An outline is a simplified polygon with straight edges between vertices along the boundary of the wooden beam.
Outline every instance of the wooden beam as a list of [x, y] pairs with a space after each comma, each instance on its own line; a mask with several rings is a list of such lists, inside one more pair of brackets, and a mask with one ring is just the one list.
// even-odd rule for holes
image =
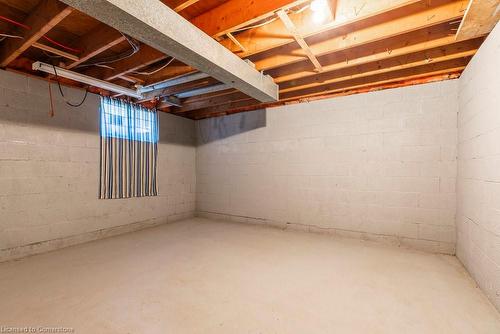
[[[283, 94], [300, 90], [317, 87], [358, 78], [369, 77], [379, 74], [426, 65], [432, 63], [438, 63], [463, 58], [467, 58], [473, 56], [483, 41], [482, 37], [473, 40], [455, 43], [444, 48], [436, 48], [402, 56], [394, 56], [381, 61], [375, 61], [361, 65], [353, 65], [349, 67], [304, 78], [285, 82], [280, 85], [280, 94]], [[182, 107], [172, 110], [175, 112], [186, 112], [194, 110], [222, 104], [226, 104], [234, 100], [241, 100], [246, 98], [236, 92], [226, 92], [226, 94], [220, 96], [194, 100], [185, 100]]]
[[[307, 2], [307, 0], [288, 0], [266, 1], [242, 0], [229, 0], [221, 5], [192, 19], [190, 22], [209, 35], [213, 37], [221, 36], [236, 29], [250, 24], [270, 15], [274, 15], [274, 11], [283, 8], [290, 8]], [[183, 67], [179, 66], [171, 66], [147, 78], [147, 85], [173, 77], [195, 71], [193, 67], [185, 65]], [[119, 61], [114, 66], [122, 67]], [[140, 50], [139, 53], [144, 53], [149, 51]], [[104, 75], [98, 75], [99, 77], [104, 78]], [[235, 43], [229, 39], [230, 44]], [[240, 10], [244, 8], [247, 10]]]
[[[343, 75], [354, 75], [353, 70], [363, 74], [367, 69], [365, 65], [376, 64], [376, 70], [385, 71], [387, 67], [398, 66], [404, 66], [416, 61], [429, 62], [438, 61], [444, 57], [456, 58], [473, 55], [483, 42], [484, 38], [475, 38], [477, 39], [459, 42], [451, 42], [433, 47], [421, 48], [412, 48], [414, 52], [393, 52], [382, 55], [363, 57], [352, 61], [335, 64], [329, 70], [317, 75], [309, 75], [300, 77], [296, 77], [290, 80], [279, 80], [280, 84], [280, 92], [292, 91], [306, 85], [320, 85], [333, 78], [337, 78]], [[449, 36], [449, 38], [453, 39], [453, 36]]]
[[42, 0], [27, 18], [24, 22], [24, 24], [32, 28], [29, 30], [24, 30], [18, 29], [13, 33], [23, 37], [23, 39], [10, 39], [3, 44], [0, 53], [0, 67], [5, 67], [41, 38], [45, 34], [70, 14], [74, 9], [54, 0]]
[[340, 89], [350, 89], [362, 85], [385, 82], [389, 80], [410, 78], [417, 75], [428, 75], [428, 73], [437, 72], [435, 71], [453, 72], [465, 68], [471, 57], [465, 58], [455, 59], [437, 63], [432, 63], [420, 66], [392, 71], [390, 72], [378, 74], [366, 77], [361, 77], [319, 86], [303, 89], [296, 91], [285, 93], [281, 95], [282, 100], [293, 98], [318, 95], [328, 93]]
[[172, 7], [175, 12], [180, 12], [190, 6], [198, 2], [200, 0], [177, 0]]
[[[446, 24], [420, 30], [392, 38], [332, 53], [321, 57], [324, 72], [337, 70], [348, 67], [386, 59], [393, 57], [405, 55], [439, 47], [444, 47], [456, 42], [454, 36], [449, 35], [449, 26], [446, 22]], [[311, 70], [308, 61], [304, 61], [296, 63], [274, 69], [268, 72], [275, 80], [276, 83], [280, 83], [316, 75], [316, 73]]]
[[65, 58], [74, 61], [78, 61], [79, 57], [77, 56], [53, 47], [38, 42], [34, 42], [32, 46], [36, 48]]
[[105, 74], [104, 80], [112, 80], [118, 77], [138, 70], [143, 67], [151, 65], [157, 62], [169, 58], [165, 54], [147, 45], [143, 44], [141, 47], [142, 52], [138, 52], [130, 57], [121, 61], [110, 64], [114, 68], [113, 70], [105, 71], [106, 75]]
[[309, 59], [315, 67], [316, 71], [320, 72], [323, 70], [321, 65], [316, 57], [313, 53], [308, 45], [304, 39], [300, 34], [297, 29], [284, 10], [279, 10], [277, 14], [287, 29], [294, 38]]
[[[361, 65], [394, 59], [404, 62], [426, 55], [430, 58], [438, 57], [442, 55], [477, 49], [484, 39], [482, 38], [456, 43], [454, 36], [450, 35], [450, 25], [446, 23], [437, 26], [416, 31], [387, 40], [382, 40], [368, 46], [362, 46], [323, 56], [324, 72], [319, 75], [311, 70], [307, 61], [278, 68], [270, 72], [276, 83], [280, 84], [281, 90], [310, 83], [316, 83], [320, 84], [322, 80], [326, 80], [333, 70], [333, 77], [338, 73], [346, 73], [338, 71], [345, 69], [359, 68]], [[203, 106], [203, 101], [197, 101], [197, 107]], [[184, 101], [188, 105], [193, 101]], [[407, 44], [411, 41], [416, 44]], [[228, 95], [227, 100], [232, 99]], [[348, 73], [352, 75], [357, 73]]]
[[[407, 15], [428, 8], [428, 0], [395, 0], [396, 5], [390, 6], [380, 6], [380, 2], [367, 2], [367, 9], [357, 15], [353, 12], [352, 8], [344, 8], [344, 11], [351, 15], [324, 25], [319, 25], [314, 22], [312, 11], [306, 10], [288, 14], [292, 22], [298, 29], [302, 37], [306, 38], [323, 33], [335, 33], [339, 35], [344, 35], [352, 31], [357, 30], [367, 25], [373, 25], [380, 22], [384, 22], [398, 16]], [[294, 38], [289, 34], [287, 29], [281, 20], [275, 20], [275, 21], [259, 27], [238, 33], [238, 39], [247, 50], [247, 52], [239, 54], [240, 57], [247, 57], [286, 45], [295, 42]], [[221, 44], [234, 52], [238, 51], [229, 40], [221, 40]], [[343, 1], [338, 5], [348, 6], [350, 1]]]
[[331, 14], [333, 20], [337, 19], [336, 18], [336, 14], [337, 10], [338, 2], [337, 0], [328, 0]]
[[[129, 0], [102, 0], [96, 3], [83, 0], [62, 0], [67, 4], [72, 6], [79, 10], [148, 45], [162, 53], [167, 54], [200, 71], [208, 74], [226, 85], [244, 92], [253, 97], [263, 102], [277, 100], [278, 96], [278, 88], [271, 78], [260, 73], [247, 63], [226, 49], [158, 0], [149, 1], [147, 7], [140, 2]], [[132, 57], [125, 60], [129, 61]]]
[[314, 81], [291, 86], [292, 85], [284, 85], [284, 89], [280, 89], [280, 94], [288, 93], [305, 89], [317, 87], [350, 79], [360, 78], [389, 72], [400, 69], [404, 69], [416, 67], [431, 63], [435, 63], [467, 57], [471, 57], [477, 52], [477, 48], [455, 53], [452, 51], [448, 55], [445, 51], [443, 56], [440, 49], [433, 52], [416, 54], [411, 57], [402, 57], [366, 64], [362, 66], [358, 66], [328, 73], [328, 77], [319, 75]]
[[[351, 42], [353, 47], [380, 40], [366, 38], [365, 43], [354, 43], [357, 36], [356, 31], [366, 31], [372, 26], [386, 23], [385, 35], [389, 38], [404, 35], [405, 33], [397, 34], [395, 19], [420, 13], [425, 13], [419, 16], [421, 22], [414, 22], [412, 30], [406, 32], [416, 31], [426, 27], [419, 26], [424, 22], [431, 26], [439, 24], [439, 20], [434, 19], [432, 10], [440, 8], [440, 5], [458, 7], [458, 15], [449, 15], [449, 21], [459, 19], [466, 7], [466, 1], [434, 0], [429, 4], [429, 0], [400, 0], [392, 2], [393, 6], [381, 8], [379, 2], [368, 2], [363, 11], [354, 13], [351, 8], [343, 7], [343, 12], [351, 13], [350, 16], [339, 18], [331, 24], [318, 25], [313, 22], [311, 11], [307, 10], [296, 13], [289, 13], [288, 15], [303, 37], [310, 37], [314, 35], [330, 35], [339, 38], [333, 38], [326, 41], [326, 48], [330, 48], [332, 52], [346, 50], [348, 46], [342, 47], [344, 38]], [[285, 49], [285, 46], [295, 41], [281, 20], [277, 20], [263, 26], [242, 32], [237, 35], [238, 40], [247, 51], [243, 52], [229, 39], [224, 39], [220, 43], [243, 58], [253, 55], [259, 54], [263, 56], [257, 56], [257, 60], [266, 58], [272, 49], [279, 53], [288, 53], [296, 62], [307, 58], [301, 50]], [[168, 68], [148, 78], [147, 82], [151, 84], [174, 76]], [[349, 1], [339, 2], [339, 6], [349, 6]], [[175, 76], [180, 74], [181, 68], [176, 68]], [[188, 72], [193, 70], [186, 67], [183, 72]], [[440, 10], [441, 14], [447, 9]], [[426, 22], [429, 17], [431, 22]]]
[[456, 35], [457, 41], [468, 39], [487, 34], [492, 30], [500, 19], [500, 0], [471, 0]]
[[226, 35], [233, 43], [239, 47], [241, 51], [246, 52], [246, 50], [245, 48], [237, 39], [232, 33], [228, 32]]
[[280, 0], [266, 1], [244, 0], [230, 0], [223, 3], [217, 7], [202, 14], [192, 19], [191, 23], [196, 26], [210, 36], [214, 37], [221, 36], [236, 29], [247, 26], [264, 19], [270, 16], [274, 15], [274, 11], [281, 9], [288, 9], [305, 3], [309, 0]]
[[[431, 7], [427, 10], [421, 11], [409, 16], [397, 18], [391, 21], [381, 23], [374, 26], [370, 26], [341, 36], [336, 35], [332, 38], [320, 41], [310, 45], [311, 50], [317, 57], [323, 55], [390, 38], [435, 25], [460, 19], [463, 15], [463, 10], [466, 4], [466, 1], [454, 1], [435, 7]], [[258, 70], [266, 70], [298, 62], [304, 59], [307, 55], [299, 48], [291, 47], [284, 50], [279, 49], [273, 54], [260, 57], [253, 60]]]
[[210, 97], [211, 98], [200, 100], [194, 100], [190, 103], [188, 98], [182, 102], [182, 106], [177, 108], [173, 108], [171, 112], [179, 113], [183, 113], [191, 111], [198, 109], [207, 108], [208, 106], [212, 107], [229, 103], [241, 101], [246, 101], [250, 99], [247, 95], [237, 91], [233, 91], [232, 93], [228, 94]]
[[360, 87], [346, 90], [342, 89], [326, 94], [294, 99], [272, 103], [262, 104], [249, 104], [250, 100], [247, 102], [241, 101], [234, 104], [227, 108], [219, 108], [223, 110], [214, 110], [208, 107], [206, 111], [198, 110], [189, 112], [183, 115], [189, 118], [197, 120], [205, 118], [215, 117], [267, 108], [271, 108], [286, 105], [301, 103], [305, 103], [325, 99], [330, 99], [335, 97], [344, 96], [382, 90], [422, 84], [459, 78], [462, 70], [460, 69], [454, 72], [442, 71], [431, 73], [427, 75], [420, 75], [410, 78], [393, 80], [383, 83], [379, 83], [364, 85]]
[[[350, 7], [343, 10], [348, 13], [346, 17], [325, 25], [319, 25], [315, 24], [310, 10], [307, 10], [288, 14], [294, 25], [300, 28], [300, 32], [302, 36], [306, 37], [328, 32], [332, 32], [342, 35], [353, 30], [357, 29], [367, 23], [372, 24], [377, 20], [385, 21], [388, 17], [392, 17], [402, 13], [411, 13], [428, 7], [428, 0], [394, 0], [392, 6], [380, 8], [380, 3], [375, 1], [367, 2], [362, 13], [352, 11]], [[292, 43], [296, 40], [289, 33], [281, 20], [276, 20], [265, 25], [238, 33], [238, 40], [242, 46], [247, 50], [244, 52], [229, 39], [224, 39], [220, 41], [221, 44], [238, 55], [243, 58], [288, 44]], [[175, 68], [175, 73], [171, 73], [172, 68], [163, 70], [148, 78], [147, 81], [150, 84], [160, 81], [185, 73], [194, 71], [186, 65], [183, 69], [179, 67]], [[344, 1], [339, 4], [345, 6], [349, 5], [349, 1]]]
[[102, 24], [88, 33], [83, 36], [79, 41], [79, 45], [84, 49], [83, 53], [78, 60], [68, 64], [64, 67], [67, 69], [71, 69], [85, 62], [101, 53], [126, 40], [125, 36], [120, 33], [114, 29], [106, 25]]

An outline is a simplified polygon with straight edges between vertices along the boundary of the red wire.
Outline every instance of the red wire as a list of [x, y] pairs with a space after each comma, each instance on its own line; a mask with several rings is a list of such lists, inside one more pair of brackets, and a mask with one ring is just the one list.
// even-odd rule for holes
[[44, 35], [43, 38], [51, 43], [52, 43], [64, 49], [75, 52], [76, 53], [80, 53], [83, 51], [79, 49], [75, 49], [68, 46], [62, 44]]
[[[79, 49], [72, 48], [54, 40], [44, 35], [43, 38], [49, 42], [62, 48], [76, 53], [80, 53], [83, 51]], [[6, 17], [0, 15], [0, 19], [1, 19], [8, 22], [12, 24], [23, 28], [27, 30], [33, 29], [29, 26], [19, 22]]]
[[2, 19], [15, 25], [23, 28], [27, 30], [31, 30], [31, 27], [28, 26], [24, 24], [8, 18], [3, 16], [0, 16], [0, 19]]

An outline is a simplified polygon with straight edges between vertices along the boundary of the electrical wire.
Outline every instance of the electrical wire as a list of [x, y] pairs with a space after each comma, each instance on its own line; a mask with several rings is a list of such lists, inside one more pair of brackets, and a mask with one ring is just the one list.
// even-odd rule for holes
[[54, 55], [49, 54], [51, 53], [44, 51], [46, 50], [41, 50], [44, 55], [50, 58], [52, 58], [56, 59], [63, 58], [62, 56]]
[[102, 67], [101, 65], [109, 64], [115, 62], [126, 59], [132, 56], [137, 53], [140, 49], [140, 44], [128, 36], [122, 33], [122, 34], [130, 45], [131, 49], [116, 55], [106, 57], [95, 60], [92, 62], [81, 64], [74, 68], [80, 68], [94, 66], [98, 66]]
[[[279, 18], [275, 17], [272, 17], [272, 18], [268, 20], [261, 23], [250, 26], [248, 26], [233, 30], [231, 33], [238, 32], [246, 31], [247, 30], [261, 27], [271, 23], [277, 20]], [[297, 10], [290, 10], [289, 9], [288, 14], [296, 14], [300, 13], [311, 6], [309, 4], [308, 5], [307, 3], [306, 5]]]
[[238, 32], [246, 31], [247, 30], [257, 28], [268, 24], [273, 22], [277, 20], [277, 18], [275, 17], [272, 18], [264, 22], [254, 25], [241, 28], [231, 31], [231, 33]]
[[[82, 51], [83, 50], [73, 48], [63, 44], [55, 40], [50, 38], [47, 36], [43, 35], [42, 38], [55, 45], [66, 50], [71, 51], [77, 53], [81, 53]], [[10, 23], [26, 30], [30, 30], [33, 29], [29, 26], [25, 24], [1, 15], [0, 14], [0, 19]]]
[[25, 38], [21, 36], [8, 34], [0, 33], [1, 38], [2, 37], [9, 38], [14, 38], [23, 39]]
[[167, 63], [156, 69], [150, 72], [146, 72], [134, 71], [131, 73], [136, 74], [143, 75], [147, 76], [152, 75], [162, 70], [170, 65], [170, 64], [176, 59], [172, 57]]
[[80, 103], [74, 104], [68, 101], [65, 96], [63, 92], [62, 88], [58, 79], [57, 70], [56, 72], [56, 67], [53, 65], [54, 72], [56, 81], [58, 86], [59, 91], [65, 102], [68, 105], [76, 108], [82, 106], [85, 101], [88, 95], [88, 91], [86, 88], [85, 93], [85, 94], [81, 102]]
[[12, 19], [8, 18], [4, 16], [0, 16], [0, 20], [1, 19], [5, 21], [27, 30], [31, 30], [31, 27], [19, 22]]
[[64, 49], [72, 52], [77, 53], [77, 54], [82, 52], [82, 50], [73, 48], [65, 45], [52, 39], [45, 35], [41, 37], [43, 38], [49, 42]]

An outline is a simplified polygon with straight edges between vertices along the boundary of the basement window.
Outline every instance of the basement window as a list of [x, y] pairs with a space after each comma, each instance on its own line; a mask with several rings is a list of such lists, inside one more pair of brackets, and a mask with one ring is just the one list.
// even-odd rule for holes
[[100, 108], [100, 177], [99, 198], [104, 199], [112, 199], [151, 196], [157, 196], [157, 166], [159, 131], [159, 117], [157, 111], [116, 99], [102, 97]]
[[153, 143], [158, 142], [158, 120], [156, 112], [138, 105], [131, 104], [124, 101], [107, 98], [103, 98], [101, 102], [101, 137], [108, 137]]

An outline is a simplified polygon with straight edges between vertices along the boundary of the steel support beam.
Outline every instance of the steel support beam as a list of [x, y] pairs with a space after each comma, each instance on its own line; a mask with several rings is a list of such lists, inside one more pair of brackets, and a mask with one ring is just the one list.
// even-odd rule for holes
[[149, 0], [146, 7], [142, 1], [128, 0], [61, 0], [65, 3], [93, 17], [114, 28], [139, 40], [163, 53], [167, 54], [190, 66], [195, 68], [232, 87], [262, 102], [276, 101], [278, 97], [278, 87], [274, 82], [271, 77], [263, 75], [178, 14], [158, 0]]

